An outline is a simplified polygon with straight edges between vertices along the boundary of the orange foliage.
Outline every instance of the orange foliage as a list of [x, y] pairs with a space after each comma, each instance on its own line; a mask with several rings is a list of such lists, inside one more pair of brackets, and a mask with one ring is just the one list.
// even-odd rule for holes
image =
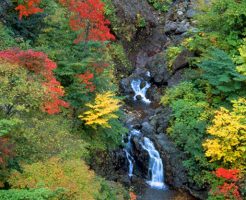
[[21, 20], [23, 16], [29, 17], [27, 16], [34, 14], [41, 12], [44, 12], [42, 11], [44, 10], [38, 7], [41, 1], [42, 0], [25, 0], [24, 3], [25, 4], [20, 4], [15, 8], [18, 12], [19, 10], [19, 19]]
[[0, 51], [0, 58], [7, 60], [8, 62], [17, 63], [21, 66], [24, 67], [30, 71], [35, 73], [37, 75], [41, 75], [42, 82], [44, 87], [46, 88], [46, 92], [48, 97], [48, 99], [43, 105], [43, 110], [49, 114], [55, 114], [59, 112], [60, 112], [60, 106], [68, 108], [69, 104], [68, 103], [60, 99], [60, 97], [64, 96], [64, 91], [62, 87], [58, 81], [56, 79], [53, 73], [53, 70], [57, 68], [56, 63], [49, 59], [47, 55], [42, 52], [38, 52], [31, 50], [24, 51], [17, 49], [10, 49], [12, 50]]
[[236, 181], [239, 179], [239, 174], [240, 170], [236, 169], [230, 169], [218, 168], [215, 173], [217, 177], [226, 178], [224, 179]]
[[90, 40], [97, 41], [102, 41], [113, 40], [116, 38], [110, 33], [110, 29], [108, 27], [110, 24], [110, 22], [104, 18], [104, 3], [99, 0], [84, 0], [86, 1], [78, 0], [60, 0], [61, 4], [68, 7], [72, 14], [71, 18], [70, 19], [70, 26], [73, 31], [79, 32], [77, 39], [73, 42], [78, 43], [82, 41], [86, 41]]
[[137, 195], [135, 193], [131, 192], [129, 193], [130, 195], [130, 200], [136, 200], [137, 199]]
[[224, 182], [223, 184], [217, 186], [216, 190], [213, 193], [213, 195], [221, 195], [226, 199], [231, 199], [242, 200], [242, 198], [240, 194], [238, 185], [237, 184], [238, 179], [239, 181], [239, 176], [240, 170], [236, 169], [229, 169], [219, 168], [215, 171], [215, 175], [219, 178], [223, 178]]
[[94, 74], [89, 72], [90, 71], [87, 71], [83, 74], [78, 75], [78, 78], [81, 79], [82, 83], [86, 84], [86, 88], [89, 89], [90, 92], [93, 92], [95, 89], [95, 85], [90, 81], [94, 78]]

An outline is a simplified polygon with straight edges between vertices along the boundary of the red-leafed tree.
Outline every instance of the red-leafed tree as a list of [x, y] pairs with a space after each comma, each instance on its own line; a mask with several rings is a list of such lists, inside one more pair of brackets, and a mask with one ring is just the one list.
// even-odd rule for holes
[[38, 52], [31, 50], [24, 51], [17, 49], [10, 49], [12, 50], [0, 51], [0, 58], [5, 59], [9, 62], [17, 63], [21, 66], [25, 68], [39, 76], [42, 83], [46, 90], [47, 95], [48, 99], [43, 105], [42, 108], [43, 110], [50, 114], [55, 114], [59, 112], [60, 112], [60, 106], [65, 107], [69, 107], [68, 103], [60, 99], [64, 95], [64, 91], [62, 87], [61, 86], [60, 82], [57, 81], [53, 73], [53, 70], [57, 67], [56, 63], [49, 59], [47, 55], [42, 52]]
[[68, 7], [72, 14], [70, 20], [70, 25], [71, 29], [79, 33], [78, 34], [78, 35], [74, 42], [77, 43], [83, 41], [85, 42], [89, 40], [98, 41], [102, 41], [113, 40], [116, 38], [110, 33], [110, 29], [108, 27], [110, 24], [110, 22], [104, 18], [104, 3], [99, 0], [60, 0], [61, 4]]
[[240, 170], [236, 169], [232, 169], [218, 168], [214, 173], [216, 177], [220, 179], [222, 182], [218, 182], [220, 183], [215, 189], [212, 193], [213, 196], [221, 196], [225, 198], [225, 199], [229, 199], [242, 200], [242, 198], [240, 194], [238, 185], [237, 183], [239, 179]]
[[21, 20], [23, 16], [29, 17], [27, 16], [34, 14], [41, 12], [43, 12], [43, 9], [39, 8], [39, 7], [41, 0], [23, 0], [22, 3], [21, 3], [15, 8], [18, 12], [19, 10], [19, 19]]
[[94, 74], [89, 71], [87, 71], [83, 74], [79, 74], [77, 77], [81, 80], [82, 83], [86, 85], [85, 87], [91, 92], [93, 92], [95, 89], [95, 84], [94, 86], [93, 82], [91, 82], [94, 77]]

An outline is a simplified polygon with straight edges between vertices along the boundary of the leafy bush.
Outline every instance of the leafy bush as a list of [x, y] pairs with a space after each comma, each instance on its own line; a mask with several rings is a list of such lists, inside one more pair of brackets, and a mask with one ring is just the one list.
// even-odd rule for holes
[[197, 23], [202, 33], [204, 31], [206, 35], [210, 36], [209, 38], [214, 40], [214, 44], [218, 47], [223, 49], [227, 51], [232, 51], [234, 54], [236, 51], [238, 46], [241, 44], [246, 32], [245, 28], [246, 24], [245, 20], [246, 18], [246, 1], [218, 0], [214, 0], [216, 1], [211, 1], [209, 5], [207, 4], [201, 9], [202, 13], [197, 16]]
[[167, 53], [168, 68], [171, 72], [172, 70], [172, 66], [174, 62], [178, 55], [182, 52], [182, 48], [181, 47], [177, 47], [173, 46], [174, 47], [169, 47], [167, 50], [167, 51], [166, 55]]
[[152, 4], [155, 9], [163, 12], [167, 12], [170, 6], [173, 1], [171, 0], [148, 0], [149, 3]]
[[112, 128], [109, 124], [109, 120], [113, 119], [117, 119], [119, 117], [114, 113], [119, 110], [120, 104], [119, 106], [120, 100], [114, 98], [114, 94], [112, 92], [108, 91], [101, 94], [97, 94], [95, 100], [94, 104], [89, 103], [85, 105], [90, 109], [79, 116], [80, 119], [85, 121], [85, 124], [92, 127], [96, 129], [97, 126], [101, 126], [105, 128]]
[[187, 154], [187, 159], [183, 163], [187, 170], [190, 177], [190, 181], [193, 182], [202, 187], [206, 186], [207, 180], [207, 175], [214, 167], [207, 160], [204, 154], [202, 144], [203, 140], [207, 137], [206, 128], [209, 123], [212, 114], [211, 109], [209, 105], [206, 101], [206, 94], [196, 89], [194, 84], [189, 82], [184, 82], [172, 88], [168, 89], [162, 100], [163, 105], [169, 105], [172, 109], [172, 116], [170, 124], [167, 130], [167, 132], [178, 147]]
[[211, 183], [212, 187], [210, 191], [209, 192], [208, 200], [222, 200], [227, 199], [238, 200], [242, 200], [242, 197], [239, 191], [238, 181], [239, 181], [240, 174], [240, 170], [234, 169], [230, 169], [218, 168], [212, 175], [211, 173], [212, 179], [211, 177], [212, 182]]
[[225, 52], [218, 49], [212, 49], [206, 56], [203, 60], [198, 66], [203, 70], [202, 78], [203, 78], [208, 81], [210, 85], [212, 85], [213, 89], [212, 91], [215, 95], [219, 95], [222, 99], [225, 98], [229, 99], [236, 98], [239, 96], [243, 96], [245, 94], [245, 90], [242, 89], [246, 86], [246, 76], [241, 75], [236, 69], [235, 65], [231, 59]]
[[88, 152], [85, 148], [89, 145], [79, 137], [74, 134], [71, 134], [71, 121], [67, 120], [62, 116], [51, 116], [40, 114], [35, 116], [29, 119], [19, 127], [14, 135], [12, 135], [12, 139], [15, 143], [16, 153], [18, 160], [24, 161], [27, 163], [41, 161], [46, 160], [53, 156], [58, 156], [65, 159], [78, 159], [82, 158], [86, 159], [88, 156]]
[[0, 21], [0, 50], [3, 50], [16, 45], [16, 42], [13, 37], [13, 34], [8, 28], [4, 27], [2, 23]]
[[245, 120], [246, 112], [246, 98], [241, 98], [236, 101], [233, 101], [233, 108], [231, 112], [225, 108], [221, 108], [215, 113], [215, 117], [213, 121], [213, 125], [208, 128], [207, 132], [214, 137], [210, 138], [212, 139], [208, 139], [202, 144], [206, 151], [206, 156], [210, 158], [212, 162], [213, 161], [219, 161], [220, 164], [225, 167], [230, 168], [244, 169], [246, 161], [246, 118]]
[[9, 180], [9, 181], [13, 188], [48, 188], [53, 191], [55, 191], [60, 188], [64, 188], [64, 198], [68, 200], [80, 200], [82, 199], [93, 200], [98, 193], [100, 189], [100, 182], [96, 181], [94, 172], [89, 170], [88, 166], [82, 161], [78, 159], [74, 160], [62, 160], [58, 158], [51, 158], [51, 159], [41, 162], [34, 163], [30, 165], [23, 165], [23, 173], [17, 172], [18, 171], [13, 172]]
[[44, 99], [45, 93], [44, 89], [41, 84], [37, 81], [30, 81], [30, 77], [27, 70], [15, 64], [11, 64], [7, 62], [0, 59], [0, 81], [1, 79], [0, 90], [1, 95], [0, 98], [0, 117], [7, 117], [17, 115], [21, 118], [25, 116], [20, 117], [19, 115], [27, 114], [31, 111], [35, 111], [40, 110], [41, 104]]
[[44, 188], [41, 188], [37, 189], [16, 189], [4, 190], [0, 190], [0, 199], [3, 200], [61, 200], [63, 191], [62, 189], [58, 189], [57, 191], [51, 191], [50, 189]]

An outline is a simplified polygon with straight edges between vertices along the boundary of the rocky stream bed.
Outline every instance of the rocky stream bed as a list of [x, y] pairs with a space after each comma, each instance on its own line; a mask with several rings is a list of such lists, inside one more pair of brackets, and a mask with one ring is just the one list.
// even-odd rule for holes
[[[127, 186], [132, 187], [137, 194], [139, 200], [161, 200], [178, 199], [182, 200], [199, 199], [206, 199], [206, 192], [189, 182], [186, 171], [182, 164], [185, 157], [183, 153], [179, 151], [165, 133], [171, 113], [170, 107], [163, 107], [159, 104], [160, 98], [166, 87], [175, 85], [183, 79], [183, 75], [188, 65], [188, 59], [192, 54], [188, 51], [181, 52], [174, 62], [172, 73], [168, 69], [165, 57], [166, 48], [171, 44], [177, 44], [192, 28], [192, 18], [195, 12], [194, 8], [196, 1], [175, 1], [167, 14], [164, 15], [154, 10], [147, 2], [147, 0], [113, 0], [114, 4], [117, 9], [117, 14], [123, 24], [131, 30], [132, 41], [127, 41], [123, 35], [118, 35], [124, 46], [128, 57], [134, 67], [132, 73], [124, 77], [120, 82], [120, 91], [123, 96], [126, 96], [125, 105], [123, 109], [126, 115], [125, 126], [129, 128], [129, 132], [133, 130], [137, 130], [141, 132], [141, 136], [133, 136], [124, 138], [125, 143], [131, 142], [131, 154], [133, 167], [132, 172], [129, 177], [129, 161], [124, 147], [112, 152], [105, 157], [104, 162], [95, 170], [105, 177], [111, 180], [120, 182]], [[150, 169], [150, 156], [147, 150], [143, 148], [143, 142], [145, 137], [149, 138], [153, 143], [161, 158], [163, 165], [164, 180], [166, 187], [161, 189], [152, 189], [145, 181], [151, 179]], [[137, 13], [140, 13], [146, 21], [146, 26], [140, 29], [136, 28], [132, 23]]]

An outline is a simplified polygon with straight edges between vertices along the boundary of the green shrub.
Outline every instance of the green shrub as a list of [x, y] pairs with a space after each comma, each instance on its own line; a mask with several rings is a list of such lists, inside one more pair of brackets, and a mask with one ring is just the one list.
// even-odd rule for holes
[[58, 189], [57, 191], [52, 191], [49, 189], [45, 188], [42, 188], [38, 189], [16, 189], [4, 190], [0, 190], [0, 199], [3, 200], [61, 200], [63, 191], [62, 189]]
[[223, 100], [224, 98], [231, 99], [232, 99], [245, 95], [245, 90], [242, 89], [245, 88], [246, 84], [246, 76], [243, 75], [238, 72], [237, 73], [236, 67], [232, 60], [231, 59], [225, 52], [218, 49], [212, 49], [208, 53], [198, 65], [203, 71], [202, 78], [208, 81], [211, 86], [212, 86], [213, 90], [212, 89], [213, 94], [220, 96]]
[[170, 6], [173, 1], [171, 0], [148, 0], [149, 3], [152, 4], [155, 9], [163, 12], [167, 12], [169, 10]]
[[169, 47], [168, 48], [166, 54], [167, 58], [168, 68], [172, 73], [172, 67], [174, 62], [177, 57], [182, 51], [182, 47], [178, 47], [173, 46]]
[[218, 0], [215, 0], [201, 8], [202, 11], [201, 14], [197, 15], [197, 23], [199, 28], [201, 32], [203, 32], [207, 35], [209, 40], [213, 40], [214, 45], [227, 51], [231, 51], [231, 53], [236, 53], [238, 46], [242, 43], [242, 39], [245, 37], [246, 31], [245, 26], [246, 28], [246, 1]]
[[187, 158], [183, 163], [188, 172], [189, 178], [190, 176], [190, 181], [195, 183], [201, 187], [205, 187], [207, 180], [207, 175], [211, 169], [212, 170], [214, 166], [208, 162], [207, 158], [205, 157], [202, 145], [203, 140], [207, 137], [206, 131], [206, 127], [208, 126], [212, 113], [211, 109], [209, 105], [206, 100], [206, 94], [198, 90], [193, 83], [188, 82], [184, 82], [176, 86], [167, 90], [165, 95], [161, 101], [164, 105], [169, 105], [172, 109], [172, 115], [169, 127], [168, 126], [167, 132], [178, 147], [186, 154]]

